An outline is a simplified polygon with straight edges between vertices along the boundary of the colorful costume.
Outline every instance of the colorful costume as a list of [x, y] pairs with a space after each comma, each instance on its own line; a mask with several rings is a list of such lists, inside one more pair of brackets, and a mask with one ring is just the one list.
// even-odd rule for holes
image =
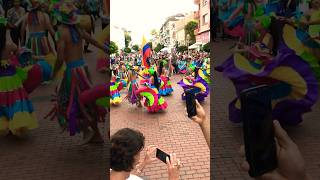
[[[53, 50], [49, 42], [48, 36], [48, 32], [46, 31], [42, 31], [38, 32], [30, 32], [26, 43], [26, 47], [32, 51], [33, 55], [37, 56], [41, 56], [44, 58], [38, 62], [44, 66], [46, 66], [46, 70], [49, 71], [50, 75], [49, 77], [45, 77], [46, 81], [50, 79], [51, 78], [51, 74], [53, 70], [55, 65], [56, 59], [55, 55], [53, 54]], [[39, 21], [38, 16], [38, 12], [37, 8], [35, 8], [29, 12], [28, 17], [28, 24], [34, 26], [38, 25]]]
[[160, 95], [164, 96], [169, 95], [173, 92], [173, 89], [171, 85], [171, 82], [168, 77], [167, 77], [163, 75], [161, 75], [160, 78], [161, 79], [161, 83], [159, 91]]
[[[210, 81], [210, 69], [205, 70], [203, 69], [199, 69], [198, 72], [198, 76], [195, 78], [194, 78], [190, 76], [185, 77], [180, 81], [178, 83], [184, 90], [185, 91], [189, 89], [195, 88], [199, 88], [200, 90], [200, 92], [196, 94], [196, 99], [201, 102], [205, 100], [205, 97], [207, 97], [210, 91], [209, 87]], [[185, 93], [183, 93], [182, 96], [182, 100], [185, 100]]]
[[139, 99], [136, 92], [138, 90], [139, 86], [136, 80], [131, 80], [133, 81], [129, 82], [128, 89], [128, 100], [131, 104], [135, 104], [138, 103]]
[[[74, 136], [77, 133], [79, 133], [83, 130], [88, 130], [89, 127], [96, 131], [97, 123], [99, 120], [99, 110], [95, 102], [91, 102], [84, 104], [80, 99], [82, 94], [86, 91], [91, 89], [91, 83], [89, 79], [90, 75], [89, 74], [88, 68], [83, 58], [66, 61], [66, 68], [61, 82], [57, 88], [54, 101], [54, 107], [51, 111], [47, 116], [52, 116], [51, 120], [52, 119], [57, 119], [60, 125], [64, 130], [68, 129], [70, 136]], [[71, 38], [73, 44], [77, 45], [81, 42], [80, 35], [76, 29], [76, 25], [79, 20], [78, 16], [71, 12], [75, 9], [71, 8], [70, 10], [70, 5], [63, 2], [55, 4], [53, 9], [54, 17], [61, 23], [69, 30]], [[59, 41], [61, 40], [60, 32], [57, 32], [56, 36], [56, 40]]]
[[110, 85], [110, 93], [111, 97], [110, 102], [111, 105], [119, 105], [122, 101], [120, 91], [123, 87], [121, 82], [117, 82], [116, 80], [111, 80]]
[[[296, 125], [302, 122], [302, 115], [307, 112], [311, 111], [311, 107], [316, 103], [319, 93], [317, 80], [314, 71], [308, 62], [301, 57], [297, 55], [300, 52], [294, 52], [292, 48], [287, 48], [289, 43], [285, 43], [281, 40], [277, 45], [277, 55], [268, 60], [251, 49], [249, 51], [250, 55], [250, 59], [238, 53], [235, 54], [226, 60], [222, 65], [217, 67], [216, 70], [221, 72], [233, 82], [236, 89], [237, 96], [229, 105], [229, 119], [233, 122], [237, 123], [241, 121], [239, 95], [242, 90], [259, 85], [264, 84], [269, 85], [273, 93], [272, 95], [273, 119], [277, 119], [283, 124], [292, 125]], [[284, 39], [286, 39], [286, 35], [288, 26], [285, 24], [283, 32]], [[291, 35], [290, 39], [295, 39]]]
[[151, 86], [147, 85], [147, 86], [139, 88], [136, 92], [136, 93], [145, 98], [144, 106], [147, 108], [148, 112], [157, 112], [163, 110], [165, 110], [168, 106], [167, 102], [164, 99], [159, 93], [157, 89], [153, 86]]
[[27, 74], [23, 69], [17, 68], [12, 65], [5, 64], [3, 59], [2, 62], [4, 64], [0, 64], [0, 131], [10, 130], [13, 134], [17, 133], [18, 129], [23, 128], [30, 130], [38, 127], [37, 119], [36, 119], [32, 103], [28, 98], [28, 94], [23, 86], [23, 81], [27, 78]]
[[[108, 70], [109, 66], [109, 62], [107, 58], [107, 56], [105, 52], [100, 50], [99, 53], [96, 68], [98, 72], [106, 72]], [[109, 26], [106, 26], [103, 31], [98, 35], [97, 40], [101, 43], [105, 44], [105, 46], [108, 46], [109, 36]]]

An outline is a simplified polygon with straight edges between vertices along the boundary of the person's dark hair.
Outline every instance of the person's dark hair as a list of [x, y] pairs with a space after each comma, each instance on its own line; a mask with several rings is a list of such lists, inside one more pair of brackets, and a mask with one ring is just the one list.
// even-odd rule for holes
[[155, 71], [152, 75], [154, 79], [154, 84], [155, 86], [159, 91], [160, 85], [158, 78], [157, 72]]
[[124, 171], [129, 172], [134, 169], [134, 160], [135, 162], [134, 156], [138, 154], [144, 147], [144, 144], [145, 138], [141, 132], [128, 128], [123, 128], [115, 133], [115, 134], [111, 136], [111, 161], [110, 168], [115, 171]]
[[163, 66], [163, 61], [160, 61], [159, 68], [159, 69], [158, 71], [160, 76], [162, 74]]
[[1, 38], [0, 45], [0, 62], [2, 58], [2, 54], [4, 49], [6, 45], [6, 28], [5, 26], [0, 24], [0, 40]]
[[198, 76], [198, 72], [200, 68], [198, 67], [196, 67], [194, 71], [195, 75], [194, 73], [194, 78], [197, 78]]
[[281, 28], [282, 30], [280, 21], [276, 20], [273, 16], [271, 19], [271, 21], [269, 29], [271, 35], [273, 40], [273, 45], [272, 52], [274, 56], [276, 56], [278, 51], [279, 41], [280, 43], [281, 38], [280, 36], [282, 35]]

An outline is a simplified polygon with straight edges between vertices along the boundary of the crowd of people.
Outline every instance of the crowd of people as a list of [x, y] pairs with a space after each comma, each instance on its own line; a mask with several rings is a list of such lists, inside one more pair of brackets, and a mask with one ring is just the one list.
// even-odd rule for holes
[[145, 99], [144, 104], [149, 112], [157, 112], [167, 108], [167, 104], [163, 96], [168, 96], [174, 91], [171, 84], [170, 77], [175, 74], [184, 74], [184, 76], [179, 84], [182, 88], [187, 89], [194, 87], [201, 88], [201, 92], [197, 94], [198, 100], [202, 102], [209, 93], [210, 73], [210, 59], [208, 53], [195, 51], [186, 52], [178, 53], [174, 52], [170, 53], [164, 52], [154, 54], [146, 59], [143, 65], [143, 58], [140, 52], [127, 54], [121, 53], [118, 55], [111, 56], [111, 86], [110, 84], [111, 102], [112, 105], [118, 105], [122, 102], [121, 93], [120, 91], [124, 88], [128, 86], [128, 92], [125, 98], [129, 100], [130, 103], [140, 106], [142, 105], [141, 101], [144, 96]]
[[[209, 53], [192, 50], [184, 52], [178, 52], [172, 51], [171, 53], [165, 52], [153, 53], [150, 57], [144, 58], [141, 52], [137, 52], [126, 54], [121, 52], [117, 55], [111, 55], [111, 83], [110, 87], [111, 99], [111, 105], [120, 106], [124, 99], [129, 103], [141, 108], [143, 104], [149, 113], [155, 113], [170, 108], [165, 100], [166, 96], [171, 95], [174, 90], [171, 80], [174, 76], [181, 77], [181, 81], [177, 83], [185, 90], [196, 88], [200, 89], [196, 96], [197, 99], [196, 104], [197, 115], [191, 118], [194, 122], [198, 123], [202, 130], [209, 147], [210, 145], [210, 122], [206, 117], [204, 110], [198, 101], [204, 101], [210, 92], [209, 88], [210, 80], [210, 60]], [[127, 128], [123, 128], [114, 133], [111, 137], [111, 161], [110, 180], [123, 179], [142, 179], [138, 176], [142, 174], [144, 168], [156, 160], [155, 153], [157, 146], [153, 145], [146, 147], [146, 153], [143, 160], [140, 157], [144, 147], [144, 134], [138, 130]], [[180, 168], [182, 165], [177, 154], [173, 153], [166, 159], [168, 179], [172, 180], [176, 180], [180, 179]], [[127, 87], [127, 94], [123, 99], [121, 96], [125, 87]], [[181, 99], [185, 101], [184, 92]], [[181, 116], [186, 115], [182, 112]]]
[[[2, 0], [0, 5], [1, 9], [0, 20], [0, 61], [0, 130], [2, 135], [13, 135], [19, 137], [23, 137], [28, 131], [38, 127], [38, 123], [32, 103], [28, 97], [37, 87], [51, 83], [56, 86], [56, 91], [52, 88], [52, 94], [54, 94], [53, 104], [54, 106], [47, 116], [57, 120], [62, 129], [68, 131], [71, 137], [79, 133], [83, 133], [83, 143], [101, 143], [104, 139], [100, 133], [98, 127], [98, 122], [103, 121], [107, 111], [105, 100], [107, 97], [108, 88], [107, 84], [94, 87], [84, 57], [84, 52], [88, 52], [88, 45], [83, 45], [83, 40], [100, 49], [101, 52], [98, 57], [97, 70], [102, 66], [106, 67], [108, 63], [107, 57], [108, 49], [108, 22], [106, 13], [101, 14], [104, 28], [96, 40], [92, 35], [95, 24], [94, 18], [99, 14], [99, 8], [96, 4], [95, 15], [93, 11], [84, 11], [88, 6], [85, 0], [73, 1], [75, 0], [57, 1], [36, 0], [24, 1], [17, 0], [11, 1]], [[93, 92], [95, 100], [86, 97]], [[10, 37], [6, 35], [8, 30], [10, 30]], [[87, 19], [89, 23], [82, 20]]]

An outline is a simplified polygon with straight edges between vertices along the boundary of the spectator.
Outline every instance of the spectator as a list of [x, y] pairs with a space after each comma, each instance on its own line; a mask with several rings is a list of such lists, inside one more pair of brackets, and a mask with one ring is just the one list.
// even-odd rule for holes
[[3, 8], [2, 9], [2, 4], [0, 4], [0, 16], [5, 16], [5, 12]]
[[[136, 175], [140, 175], [145, 167], [155, 161], [156, 159], [154, 156], [157, 148], [153, 145], [146, 147], [146, 152], [144, 160], [140, 162], [140, 156], [145, 144], [145, 138], [141, 132], [129, 128], [125, 128], [118, 131], [113, 135], [111, 137], [111, 160], [110, 180], [122, 180], [129, 179], [127, 180], [137, 179], [142, 179]], [[171, 154], [170, 159], [167, 159], [168, 177], [169, 180], [179, 180], [179, 175], [180, 161], [177, 159], [175, 154]]]
[[210, 147], [210, 122], [206, 117], [206, 116], [205, 112], [203, 108], [197, 100], [196, 101], [196, 109], [197, 115], [191, 118], [194, 122], [198, 123], [201, 129], [208, 146]]
[[21, 21], [25, 14], [25, 10], [20, 5], [20, 0], [14, 0], [14, 7], [8, 10], [7, 15], [8, 21], [12, 26], [10, 33], [11, 38], [14, 43], [18, 46], [19, 46], [21, 39], [20, 33], [21, 29]]
[[[310, 178], [306, 171], [305, 164], [304, 160], [298, 147], [291, 139], [286, 132], [281, 126], [278, 121], [274, 121], [275, 136], [277, 140], [277, 148], [278, 168], [275, 170], [264, 174], [258, 179], [267, 180], [279, 180], [283, 179], [294, 180], [310, 180]], [[245, 161], [241, 164], [241, 168], [245, 171], [249, 171], [250, 168], [248, 162]], [[241, 146], [240, 153], [244, 158], [245, 154], [244, 146]]]

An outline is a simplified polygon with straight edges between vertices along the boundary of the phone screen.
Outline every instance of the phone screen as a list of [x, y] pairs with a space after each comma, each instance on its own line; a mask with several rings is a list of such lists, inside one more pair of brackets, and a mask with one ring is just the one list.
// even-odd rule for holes
[[166, 163], [166, 157], [169, 157], [169, 161], [170, 160], [170, 156], [168, 154], [157, 148], [156, 155], [157, 158], [163, 162]]
[[196, 115], [197, 115], [196, 110], [195, 94], [191, 91], [193, 90], [189, 90], [185, 92], [186, 96], [186, 104], [188, 116], [190, 118]]
[[261, 86], [249, 89], [244, 91], [240, 94], [241, 102], [241, 111], [243, 123], [244, 139], [245, 144], [246, 158], [250, 166], [249, 176], [254, 177], [259, 176], [276, 168], [277, 167], [276, 146], [274, 138], [274, 134], [272, 118], [271, 93], [268, 86]]

